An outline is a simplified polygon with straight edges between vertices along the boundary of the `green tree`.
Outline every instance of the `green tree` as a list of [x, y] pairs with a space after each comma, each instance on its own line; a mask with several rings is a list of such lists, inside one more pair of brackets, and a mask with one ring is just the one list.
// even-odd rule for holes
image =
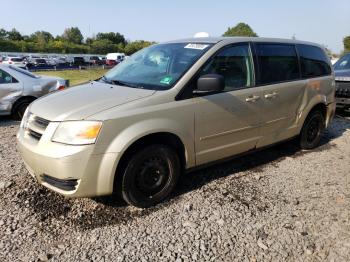
[[121, 43], [125, 45], [126, 43], [126, 41], [124, 35], [121, 34], [117, 32], [118, 33], [111, 32], [107, 32], [109, 33], [98, 33], [96, 36], [96, 40], [108, 40], [112, 42], [114, 44], [119, 44]]
[[124, 51], [127, 55], [130, 55], [140, 50], [153, 44], [155, 43], [153, 42], [151, 42], [142, 40], [138, 40], [138, 41], [131, 42], [126, 45]]
[[115, 46], [110, 40], [104, 39], [100, 39], [102, 40], [97, 40], [93, 41], [91, 45], [90, 52], [96, 54], [106, 54], [115, 50]]
[[92, 44], [96, 39], [93, 37], [88, 37], [87, 39], [86, 37], [85, 44], [86, 44], [90, 46], [91, 44], [92, 46]]
[[252, 37], [256, 37], [258, 36], [248, 24], [244, 23], [240, 23], [233, 27], [229, 27], [227, 31], [222, 35], [225, 36], [243, 36]]
[[49, 51], [48, 48], [48, 44], [49, 42], [54, 40], [54, 38], [51, 33], [44, 31], [38, 31], [30, 35], [26, 41], [28, 42], [32, 42], [36, 44], [36, 50], [39, 52], [44, 52]]
[[65, 29], [63, 35], [62, 33], [62, 38], [67, 41], [74, 44], [81, 44], [83, 40], [83, 37], [81, 32], [79, 28], [77, 27], [70, 27], [72, 28], [67, 28]]
[[37, 31], [29, 36], [28, 40], [31, 41], [38, 42], [43, 41], [41, 42], [46, 42], [46, 43], [52, 40], [54, 40], [54, 38], [51, 33], [44, 31]]
[[348, 36], [343, 39], [344, 48], [346, 52], [350, 52], [350, 36]]
[[11, 31], [7, 32], [7, 38], [10, 40], [14, 41], [18, 41], [23, 40], [23, 37], [14, 27]]
[[7, 38], [7, 34], [8, 34], [6, 30], [2, 28], [0, 30], [0, 38], [1, 40], [5, 40]]

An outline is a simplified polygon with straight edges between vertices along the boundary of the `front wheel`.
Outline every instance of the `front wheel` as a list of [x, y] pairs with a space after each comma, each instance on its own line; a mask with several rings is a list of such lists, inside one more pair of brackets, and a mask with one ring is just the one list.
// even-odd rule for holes
[[313, 149], [318, 146], [319, 143], [321, 139], [322, 133], [324, 131], [325, 127], [325, 119], [322, 113], [322, 112], [316, 110], [311, 112], [305, 121], [302, 129], [300, 135], [300, 147], [303, 149], [308, 150]]
[[181, 171], [179, 157], [173, 149], [165, 145], [151, 145], [135, 153], [128, 162], [123, 175], [121, 187], [121, 192], [124, 200], [131, 205], [142, 208], [146, 208], [157, 204], [164, 200], [174, 189]]
[[12, 111], [12, 118], [15, 120], [20, 120], [22, 119], [25, 112], [27, 108], [33, 101], [33, 99], [22, 99], [24, 100], [20, 101], [16, 104], [15, 105]]

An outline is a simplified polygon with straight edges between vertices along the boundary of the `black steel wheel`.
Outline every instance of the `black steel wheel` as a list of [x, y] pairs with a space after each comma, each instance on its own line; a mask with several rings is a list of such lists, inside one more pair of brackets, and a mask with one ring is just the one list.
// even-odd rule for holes
[[305, 121], [300, 135], [300, 145], [302, 149], [310, 150], [318, 146], [322, 136], [322, 133], [325, 127], [325, 120], [323, 115], [322, 112], [316, 110], [311, 112]]
[[20, 120], [22, 119], [25, 112], [27, 108], [33, 101], [33, 99], [27, 98], [20, 100], [19, 102], [14, 105], [12, 112], [12, 118], [15, 120]]
[[164, 145], [151, 145], [139, 151], [133, 155], [126, 166], [122, 180], [121, 191], [123, 199], [128, 203], [137, 207], [146, 208], [157, 204], [164, 200], [173, 190], [176, 184], [181, 171], [179, 157], [173, 149]]

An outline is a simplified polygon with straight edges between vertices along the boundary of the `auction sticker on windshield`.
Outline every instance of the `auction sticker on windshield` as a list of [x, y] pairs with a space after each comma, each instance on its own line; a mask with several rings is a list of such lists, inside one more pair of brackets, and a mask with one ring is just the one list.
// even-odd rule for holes
[[191, 49], [202, 50], [203, 50], [209, 46], [210, 45], [203, 44], [199, 44], [191, 43], [187, 45], [183, 48]]
[[162, 78], [160, 82], [162, 84], [170, 85], [171, 81], [172, 81], [172, 77], [170, 76], [166, 76]]

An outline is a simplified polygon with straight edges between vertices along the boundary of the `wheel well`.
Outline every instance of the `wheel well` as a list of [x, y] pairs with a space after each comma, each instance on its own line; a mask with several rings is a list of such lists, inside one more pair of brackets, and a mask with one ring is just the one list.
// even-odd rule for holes
[[126, 167], [128, 161], [132, 155], [141, 149], [147, 146], [154, 144], [161, 144], [169, 146], [178, 154], [180, 161], [182, 169], [184, 169], [186, 165], [186, 156], [185, 147], [181, 140], [178, 136], [171, 133], [163, 132], [158, 133], [154, 133], [143, 137], [139, 139], [132, 144], [128, 148], [123, 154], [117, 166], [114, 181], [114, 192], [120, 190], [122, 176], [121, 175], [123, 171]]
[[314, 111], [320, 111], [324, 117], [325, 121], [326, 120], [327, 112], [327, 106], [325, 104], [321, 103], [320, 103], [316, 105], [310, 110], [309, 114]]
[[36, 97], [32, 96], [25, 96], [21, 97], [18, 99], [16, 101], [13, 105], [12, 108], [12, 112], [16, 109], [17, 105], [21, 103], [23, 101], [29, 101], [31, 102], [37, 99]]

